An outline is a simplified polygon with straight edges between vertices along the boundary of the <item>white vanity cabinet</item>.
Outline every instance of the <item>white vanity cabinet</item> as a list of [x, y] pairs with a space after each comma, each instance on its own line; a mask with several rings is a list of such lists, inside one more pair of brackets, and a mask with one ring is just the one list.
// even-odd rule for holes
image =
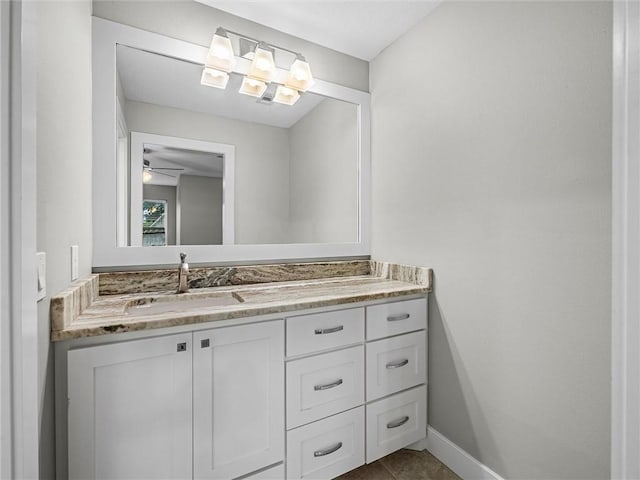
[[331, 479], [426, 437], [427, 298], [415, 298], [370, 302], [344, 307], [319, 308], [307, 313], [300, 311], [283, 319], [275, 316], [242, 319], [240, 325], [231, 323], [213, 329], [205, 325], [180, 327], [179, 333], [142, 339], [143, 332], [123, 335], [118, 343], [109, 338], [86, 339], [57, 348], [57, 368], [66, 369], [66, 383], [59, 385], [59, 393], [68, 397], [68, 412], [58, 411], [62, 424], [59, 439], [67, 442], [60, 466], [68, 459], [68, 474], [62, 465], [57, 478], [78, 480], [107, 479]]
[[426, 383], [427, 361], [427, 305], [426, 298], [388, 303], [366, 307], [366, 328], [367, 332], [366, 357], [367, 366], [366, 411], [366, 462], [370, 463], [385, 455], [424, 438], [427, 426]]
[[426, 434], [426, 350], [427, 307], [426, 297], [410, 300], [398, 300], [366, 306], [286, 318], [287, 453], [286, 468], [287, 479], [330, 479], [424, 438]]
[[193, 407], [194, 479], [232, 479], [284, 460], [284, 374], [283, 370], [284, 344], [282, 320], [257, 324], [194, 332], [193, 376], [194, 390]]
[[106, 479], [192, 479], [191, 423], [192, 419], [192, 334], [180, 334], [163, 337], [79, 349], [68, 352], [68, 416], [69, 480]]
[[270, 322], [228, 327], [77, 349], [68, 351], [68, 451], [70, 479], [228, 479], [246, 475], [284, 460], [284, 321], [275, 320]]

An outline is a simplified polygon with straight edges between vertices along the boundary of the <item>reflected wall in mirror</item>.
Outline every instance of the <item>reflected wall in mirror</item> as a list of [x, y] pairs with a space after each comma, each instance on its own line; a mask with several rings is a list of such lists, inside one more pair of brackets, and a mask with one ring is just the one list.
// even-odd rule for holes
[[[119, 44], [116, 48], [116, 103], [118, 111], [117, 185], [118, 199], [118, 245], [142, 246], [163, 240], [165, 245], [355, 243], [359, 242], [359, 112], [356, 104], [307, 92], [292, 106], [274, 103], [275, 83], [259, 98], [238, 94], [243, 75], [232, 73], [226, 91], [201, 85], [202, 65]], [[165, 216], [154, 225], [143, 226], [143, 200], [166, 200]], [[158, 233], [166, 223], [164, 237]]]

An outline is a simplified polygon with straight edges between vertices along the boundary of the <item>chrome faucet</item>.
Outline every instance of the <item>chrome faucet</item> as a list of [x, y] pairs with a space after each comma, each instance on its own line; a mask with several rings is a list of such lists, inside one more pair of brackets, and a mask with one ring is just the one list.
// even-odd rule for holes
[[184, 293], [188, 292], [188, 274], [189, 270], [188, 263], [186, 263], [186, 253], [180, 253], [180, 258], [181, 262], [179, 266], [178, 275], [178, 288], [177, 293]]

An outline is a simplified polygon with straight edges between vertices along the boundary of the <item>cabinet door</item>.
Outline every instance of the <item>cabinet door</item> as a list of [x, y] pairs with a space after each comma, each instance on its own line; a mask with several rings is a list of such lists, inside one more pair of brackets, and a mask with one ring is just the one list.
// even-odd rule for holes
[[265, 323], [216, 329], [194, 333], [194, 478], [230, 479], [243, 475], [284, 460], [284, 321], [274, 321]]
[[68, 385], [69, 407], [68, 424], [69, 446], [69, 479], [188, 479], [192, 477], [192, 376], [191, 333], [73, 350], [68, 352]]

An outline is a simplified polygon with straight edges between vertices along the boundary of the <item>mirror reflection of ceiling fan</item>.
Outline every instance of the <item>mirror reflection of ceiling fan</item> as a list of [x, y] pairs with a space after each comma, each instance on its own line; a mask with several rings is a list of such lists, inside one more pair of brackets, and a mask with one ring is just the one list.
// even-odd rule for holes
[[143, 182], [145, 183], [149, 182], [152, 178], [152, 174], [158, 174], [174, 178], [178, 177], [175, 175], [171, 175], [162, 171], [183, 171], [185, 168], [179, 168], [157, 167], [151, 167], [150, 161], [144, 158], [143, 163]]

